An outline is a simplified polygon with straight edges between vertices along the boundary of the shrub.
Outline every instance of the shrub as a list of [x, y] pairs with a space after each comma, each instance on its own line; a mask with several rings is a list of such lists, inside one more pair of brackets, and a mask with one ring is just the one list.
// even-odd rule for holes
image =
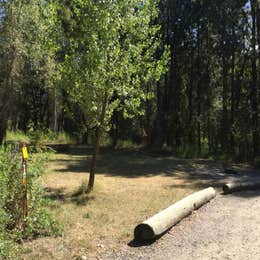
[[16, 251], [16, 242], [26, 239], [44, 235], [59, 234], [59, 229], [57, 223], [51, 218], [46, 209], [46, 201], [43, 196], [43, 192], [37, 182], [39, 176], [44, 173], [44, 167], [49, 157], [49, 153], [32, 154], [28, 161], [27, 182], [28, 196], [28, 218], [24, 222], [22, 214], [22, 188], [21, 155], [10, 146], [6, 147], [0, 147], [0, 230], [0, 258], [12, 258]]

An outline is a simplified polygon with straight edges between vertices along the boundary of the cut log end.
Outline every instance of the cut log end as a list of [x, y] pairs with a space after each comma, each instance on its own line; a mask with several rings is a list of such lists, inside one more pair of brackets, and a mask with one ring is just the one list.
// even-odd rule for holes
[[154, 238], [155, 236], [155, 234], [153, 230], [148, 224], [142, 223], [138, 225], [137, 225], [134, 231], [134, 238], [137, 240], [150, 240]]
[[222, 188], [223, 188], [223, 190], [224, 194], [228, 194], [232, 192], [231, 191], [229, 185], [230, 184], [224, 184]]
[[240, 182], [236, 183], [228, 183], [223, 185], [223, 190], [224, 194], [229, 194], [235, 192], [243, 191], [248, 190], [255, 190], [260, 189], [260, 182]]

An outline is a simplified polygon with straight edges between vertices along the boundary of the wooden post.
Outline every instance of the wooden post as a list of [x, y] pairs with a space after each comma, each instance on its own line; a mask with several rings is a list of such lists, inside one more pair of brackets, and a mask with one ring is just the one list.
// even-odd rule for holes
[[26, 219], [28, 215], [28, 210], [27, 193], [27, 163], [28, 155], [27, 148], [25, 143], [23, 143], [22, 146], [22, 190], [23, 194], [22, 205], [22, 209], [24, 225], [26, 223]]

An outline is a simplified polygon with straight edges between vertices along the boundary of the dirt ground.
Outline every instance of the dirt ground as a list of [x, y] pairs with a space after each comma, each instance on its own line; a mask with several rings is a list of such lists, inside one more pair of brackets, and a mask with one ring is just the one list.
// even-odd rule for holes
[[260, 192], [249, 191], [228, 195], [218, 195], [216, 199], [211, 202], [192, 214], [174, 227], [165, 235], [151, 244], [143, 244], [122, 245], [121, 250], [111, 253], [104, 253], [99, 259], [176, 259], [180, 260], [185, 259], [244, 259], [260, 259]]
[[62, 151], [56, 154], [50, 164], [49, 173], [41, 181], [47, 196], [50, 200], [50, 210], [59, 220], [63, 227], [62, 235], [56, 238], [52, 237], [40, 238], [24, 243], [20, 259], [157, 259], [260, 259], [260, 199], [260, 193], [254, 192], [244, 192], [225, 196], [220, 194], [214, 200], [183, 220], [160, 239], [146, 244], [138, 244], [132, 240], [135, 225], [178, 200], [193, 192], [209, 186], [214, 186], [219, 192], [223, 184], [230, 181], [241, 181], [260, 178], [259, 171], [237, 166], [237, 174], [224, 174], [222, 164], [213, 160], [202, 160], [180, 159], [172, 157], [153, 157], [130, 151], [120, 151], [102, 150], [99, 158], [95, 190], [91, 195], [75, 197], [74, 193], [88, 178], [87, 170], [91, 152], [85, 147], [74, 147], [71, 149]]

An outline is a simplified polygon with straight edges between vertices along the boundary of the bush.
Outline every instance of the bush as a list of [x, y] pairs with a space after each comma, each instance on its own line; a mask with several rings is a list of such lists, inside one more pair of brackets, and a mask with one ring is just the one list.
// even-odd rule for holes
[[28, 199], [28, 218], [24, 222], [22, 214], [22, 190], [21, 155], [9, 146], [7, 147], [0, 147], [0, 230], [0, 258], [12, 258], [16, 251], [16, 244], [14, 243], [30, 238], [34, 238], [38, 236], [55, 234], [56, 235], [60, 232], [57, 224], [48, 213], [46, 209], [46, 201], [43, 196], [43, 192], [37, 183], [37, 180], [40, 175], [44, 173], [44, 167], [49, 157], [49, 153], [32, 154], [28, 160], [27, 183], [27, 187], [28, 191], [27, 195]]

